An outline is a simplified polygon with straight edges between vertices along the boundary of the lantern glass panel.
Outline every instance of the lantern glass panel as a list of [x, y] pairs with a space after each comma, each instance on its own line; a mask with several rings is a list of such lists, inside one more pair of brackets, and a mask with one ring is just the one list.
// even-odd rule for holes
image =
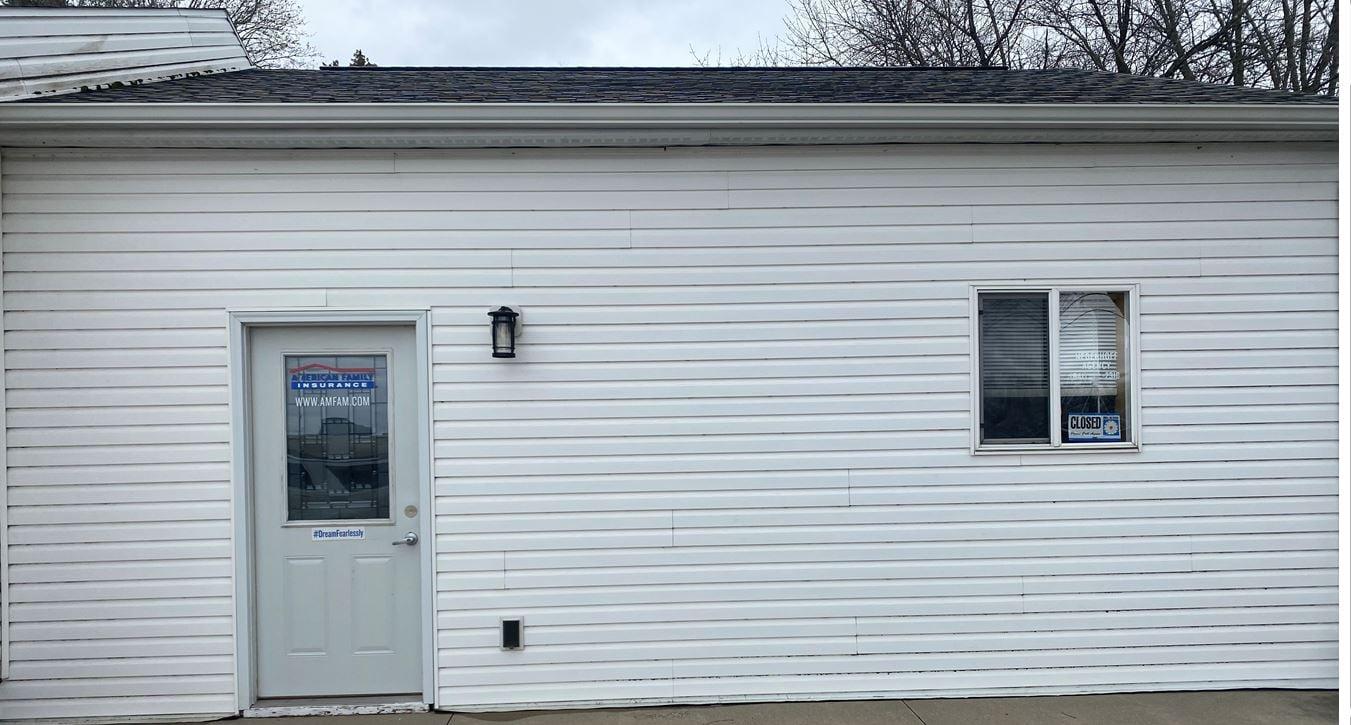
[[513, 345], [513, 324], [511, 320], [501, 316], [494, 321], [493, 340], [495, 351], [500, 352], [511, 352]]

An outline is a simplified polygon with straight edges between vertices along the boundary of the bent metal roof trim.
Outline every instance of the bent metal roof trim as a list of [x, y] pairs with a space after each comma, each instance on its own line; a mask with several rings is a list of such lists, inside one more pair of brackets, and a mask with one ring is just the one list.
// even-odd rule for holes
[[1336, 104], [1334, 98], [1168, 79], [1072, 69], [1010, 70], [995, 68], [839, 68], [815, 67], [733, 68], [417, 68], [380, 67], [313, 70], [246, 70], [28, 99], [22, 103], [274, 104], [349, 103], [380, 104], [447, 103], [553, 103], [682, 104], [690, 103], [825, 104], [1165, 104], [1316, 105]]

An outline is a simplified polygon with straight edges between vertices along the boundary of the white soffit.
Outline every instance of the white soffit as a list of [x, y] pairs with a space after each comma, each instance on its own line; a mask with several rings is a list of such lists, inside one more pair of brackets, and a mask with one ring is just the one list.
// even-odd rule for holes
[[123, 84], [139, 84], [193, 75], [246, 69], [251, 66], [224, 9], [196, 9], [12, 8], [0, 8], [0, 102]]

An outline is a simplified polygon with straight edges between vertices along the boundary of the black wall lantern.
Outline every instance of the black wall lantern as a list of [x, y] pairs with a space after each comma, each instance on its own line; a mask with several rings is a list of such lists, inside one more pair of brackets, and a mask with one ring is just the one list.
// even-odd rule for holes
[[507, 306], [502, 306], [488, 313], [491, 319], [492, 337], [492, 357], [497, 358], [514, 358], [517, 332], [516, 323], [519, 313]]

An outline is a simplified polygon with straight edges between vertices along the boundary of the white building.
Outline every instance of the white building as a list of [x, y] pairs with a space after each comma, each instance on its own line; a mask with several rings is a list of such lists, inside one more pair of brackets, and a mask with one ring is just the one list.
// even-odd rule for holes
[[[1, 79], [20, 99], [0, 106], [0, 239], [3, 243], [3, 647], [0, 718], [219, 718], [288, 697], [330, 701], [365, 695], [453, 710], [712, 702], [1265, 687], [1332, 688], [1336, 680], [1337, 366], [1336, 107], [1326, 99], [1076, 71], [849, 69], [512, 69], [234, 70], [238, 55], [195, 58], [219, 71], [163, 80], [162, 58], [120, 57], [121, 87], [64, 80], [42, 45], [0, 46]], [[506, 305], [520, 314], [513, 359], [493, 358], [488, 313]], [[111, 11], [44, 37], [96, 34], [105, 22], [185, 16]], [[19, 21], [57, 24], [75, 15], [3, 10], [0, 39]]]

